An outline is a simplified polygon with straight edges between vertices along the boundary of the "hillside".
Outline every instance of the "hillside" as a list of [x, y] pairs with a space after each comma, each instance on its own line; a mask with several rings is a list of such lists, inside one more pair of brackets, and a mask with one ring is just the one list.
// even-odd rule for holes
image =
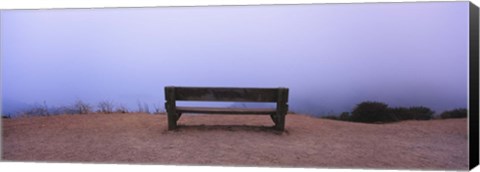
[[286, 130], [283, 134], [273, 131], [270, 127], [273, 123], [268, 116], [184, 115], [179, 122], [181, 128], [177, 131], [167, 131], [166, 115], [130, 114], [91, 114], [89, 115], [66, 115], [43, 117], [30, 117], [11, 119], [2, 119], [2, 159], [8, 161], [88, 162], [105, 163], [175, 164], [182, 165], [213, 165], [258, 166], [353, 168], [438, 169], [457, 169], [466, 170], [468, 166], [467, 135], [467, 119], [434, 120], [430, 121], [407, 121], [389, 124], [367, 124], [328, 120], [299, 115], [287, 115]]

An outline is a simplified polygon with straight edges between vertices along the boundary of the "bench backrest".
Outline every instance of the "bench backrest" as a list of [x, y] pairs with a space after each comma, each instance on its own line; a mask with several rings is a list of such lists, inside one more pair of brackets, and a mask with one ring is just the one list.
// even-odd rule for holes
[[165, 99], [168, 101], [174, 101], [178, 100], [185, 101], [221, 101], [244, 102], [267, 102], [286, 103], [288, 100], [288, 88], [244, 88], [222, 87], [177, 87], [169, 86], [165, 88]]

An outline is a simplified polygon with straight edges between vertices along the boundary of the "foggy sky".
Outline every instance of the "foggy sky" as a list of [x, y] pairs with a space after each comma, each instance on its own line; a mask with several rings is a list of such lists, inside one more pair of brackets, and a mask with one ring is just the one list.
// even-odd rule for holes
[[4, 112], [13, 111], [18, 104], [31, 104], [45, 101], [51, 106], [72, 104], [77, 99], [93, 104], [103, 100], [110, 100], [117, 104], [123, 104], [135, 110], [138, 101], [163, 106], [164, 100], [163, 87], [168, 85], [183, 86], [284, 87], [290, 88], [290, 109], [302, 113], [319, 114], [333, 112], [351, 111], [357, 103], [367, 100], [384, 102], [392, 106], [427, 106], [438, 112], [449, 109], [467, 106], [468, 62], [468, 2], [430, 2], [426, 3], [382, 3], [252, 6], [129, 8], [103, 9], [10, 10], [1, 11], [1, 53], [2, 107]]

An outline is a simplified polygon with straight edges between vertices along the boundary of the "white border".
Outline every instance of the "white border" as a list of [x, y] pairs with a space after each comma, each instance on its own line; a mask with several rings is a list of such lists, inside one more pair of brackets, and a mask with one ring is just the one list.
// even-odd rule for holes
[[[0, 9], [43, 9], [66, 8], [88, 8], [123, 7], [147, 7], [170, 6], [194, 6], [217, 5], [257, 5], [280, 4], [301, 4], [324, 3], [364, 3], [387, 2], [432, 2], [455, 1], [467, 1], [465, 0], [436, 0], [432, 1], [424, 0], [356, 0], [286, 0], [203, 0], [199, 1], [191, 0], [177, 0], [173, 1], [163, 0], [91, 0], [17, 0], [2, 0], [0, 3]], [[480, 0], [473, 0], [475, 1], [479, 2]]]
[[[73, 0], [19, 0], [0, 0], [0, 10], [23, 9], [46, 9], [69, 8], [102, 8], [125, 7], [150, 7], [173, 6], [196, 6], [219, 5], [259, 5], [282, 4], [302, 4], [325, 3], [364, 3], [387, 2], [432, 2], [427, 0], [337, 0], [204, 0], [200, 1], [190, 0], [176, 0], [174, 1], [160, 0]], [[149, 171], [156, 171], [160, 170], [173, 171], [200, 171], [219, 172], [228, 171], [232, 172], [249, 170], [256, 171], [302, 171], [306, 172], [314, 171], [347, 171], [345, 169], [328, 169], [296, 168], [272, 168], [250, 167], [220, 167], [180, 166], [158, 165], [125, 165], [103, 164], [89, 164], [67, 163], [46, 163], [24, 162], [0, 162], [0, 169], [15, 171], [46, 171], [50, 172], [61, 171], [86, 171], [90, 170], [101, 171], [132, 171], [136, 170]], [[433, 2], [453, 1], [466, 1], [464, 0], [434, 0]], [[379, 171], [377, 170], [371, 170], [349, 169], [348, 171]], [[475, 5], [480, 6], [480, 0], [471, 0]], [[472, 171], [480, 171], [479, 166]], [[383, 171], [400, 171], [398, 170], [380, 170]]]

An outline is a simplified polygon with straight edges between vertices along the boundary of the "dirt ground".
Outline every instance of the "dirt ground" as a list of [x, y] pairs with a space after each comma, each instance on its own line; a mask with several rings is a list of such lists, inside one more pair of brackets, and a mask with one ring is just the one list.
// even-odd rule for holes
[[8, 161], [117, 163], [191, 165], [251, 166], [290, 167], [386, 169], [407, 169], [468, 170], [468, 157], [467, 144], [468, 140], [466, 119], [457, 119], [422, 121], [407, 121], [389, 124], [366, 124], [320, 119], [302, 115], [287, 114], [285, 133], [279, 133], [272, 130], [273, 123], [268, 116], [230, 115], [183, 115], [179, 121], [180, 127], [177, 131], [167, 131], [166, 115], [130, 114], [90, 114], [88, 115], [66, 115], [43, 117], [30, 117], [2, 120], [2, 160]]

